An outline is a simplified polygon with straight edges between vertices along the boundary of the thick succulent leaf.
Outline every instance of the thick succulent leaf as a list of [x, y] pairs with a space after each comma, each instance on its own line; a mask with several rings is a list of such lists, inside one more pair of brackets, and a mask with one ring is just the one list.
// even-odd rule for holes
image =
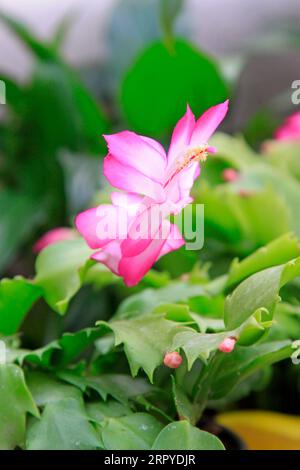
[[266, 269], [256, 273], [246, 279], [227, 297], [225, 303], [224, 320], [225, 324], [228, 329], [234, 329], [238, 327], [257, 311], [263, 309], [269, 313], [269, 319], [272, 318], [273, 312], [277, 302], [280, 300], [279, 295], [280, 288], [285, 284], [294, 278], [300, 275], [300, 257], [284, 264]]
[[146, 289], [138, 293], [131, 296], [123, 301], [119, 307], [114, 318], [119, 319], [136, 316], [150, 312], [155, 308], [162, 304], [180, 302], [178, 301], [186, 302], [190, 298], [203, 295], [207, 295], [207, 293], [204, 286], [197, 284], [191, 284], [180, 281], [173, 281], [167, 286], [157, 289]]
[[221, 441], [215, 436], [207, 432], [201, 430], [193, 426], [186, 421], [178, 421], [180, 422], [175, 422], [168, 425], [160, 432], [155, 441], [152, 448], [154, 450], [224, 450], [224, 447]]
[[27, 433], [26, 442], [26, 450], [89, 450], [101, 448], [100, 438], [92, 425], [84, 407], [83, 401], [72, 398], [65, 398], [65, 399], [55, 402], [46, 405], [40, 420], [34, 420], [30, 425]]
[[53, 403], [61, 400], [65, 398], [74, 398], [80, 400], [82, 396], [81, 392], [78, 388], [64, 383], [54, 378], [54, 376], [38, 371], [31, 371], [26, 374], [26, 379], [27, 385], [33, 397], [34, 401], [38, 407], [42, 407], [50, 403]]
[[188, 328], [172, 321], [167, 320], [162, 316], [158, 314], [149, 314], [128, 320], [114, 321], [109, 324], [115, 335], [115, 345], [123, 344], [125, 353], [129, 363], [132, 375], [136, 376], [140, 368], [144, 370], [152, 383], [153, 375], [155, 368], [162, 364], [165, 353], [171, 350], [174, 336], [180, 331], [190, 330]]
[[151, 415], [144, 413], [135, 413], [128, 416], [117, 418], [111, 418], [105, 423], [101, 431], [101, 436], [105, 449], [110, 450], [150, 450], [155, 439], [163, 427], [163, 425]]
[[17, 332], [23, 320], [36, 300], [40, 297], [42, 293], [41, 289], [25, 279], [21, 277], [17, 277], [13, 279], [2, 279], [0, 283], [0, 333], [8, 336]]
[[63, 368], [79, 356], [92, 344], [100, 337], [111, 331], [104, 322], [99, 328], [89, 328], [73, 333], [64, 333], [61, 338], [50, 343], [42, 348], [33, 351], [23, 350], [10, 351], [10, 360], [15, 360], [21, 364], [25, 361], [41, 366], [44, 368]]
[[77, 387], [84, 392], [92, 389], [98, 393], [105, 402], [110, 396], [125, 406], [128, 405], [129, 400], [133, 400], [137, 397], [150, 393], [154, 388], [143, 379], [133, 379], [129, 376], [124, 374], [102, 374], [98, 376], [79, 376], [67, 371], [62, 371], [57, 375], [63, 380]]
[[211, 398], [218, 399], [225, 396], [232, 390], [234, 386], [240, 383], [246, 378], [257, 371], [269, 365], [290, 357], [295, 350], [291, 341], [285, 340], [287, 341], [273, 341], [254, 345], [250, 348], [237, 346], [231, 354], [226, 355], [224, 354], [214, 381], [211, 388], [212, 391]]
[[39, 414], [30, 392], [25, 382], [23, 371], [17, 365], [11, 364], [0, 364], [0, 445], [0, 449], [5, 450], [13, 449], [17, 446], [23, 446], [25, 441], [25, 432], [26, 416], [28, 412], [38, 417]]
[[208, 334], [204, 333], [199, 333], [192, 329], [187, 329], [187, 331], [180, 332], [174, 337], [172, 347], [172, 351], [181, 348], [185, 353], [187, 358], [188, 364], [188, 369], [191, 369], [196, 359], [200, 357], [205, 361], [208, 357], [211, 351], [216, 350], [222, 341], [229, 336], [234, 336], [237, 334], [236, 330]]
[[83, 239], [78, 238], [73, 240], [63, 241], [49, 246], [42, 251], [39, 255], [36, 262], [36, 275], [34, 283], [42, 289], [45, 299], [54, 310], [61, 314], [65, 314], [69, 300], [73, 297], [80, 287], [83, 280], [84, 272], [84, 268], [87, 263], [92, 252], [88, 247]]
[[86, 404], [86, 409], [87, 413], [90, 418], [90, 420], [100, 425], [105, 421], [110, 418], [117, 418], [130, 415], [133, 413], [130, 407], [116, 401], [112, 400], [108, 400], [107, 402], [94, 402]]
[[259, 249], [252, 254], [241, 261], [234, 260], [230, 268], [226, 285], [227, 289], [231, 288], [238, 284], [246, 278], [258, 271], [274, 266], [285, 263], [298, 256], [300, 252], [300, 247], [299, 240], [292, 234], [286, 234], [281, 237], [271, 242], [267, 245]]

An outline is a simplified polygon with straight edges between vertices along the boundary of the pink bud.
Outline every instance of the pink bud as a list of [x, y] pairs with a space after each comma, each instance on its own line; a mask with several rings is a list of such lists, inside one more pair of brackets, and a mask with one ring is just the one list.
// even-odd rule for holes
[[232, 352], [235, 346], [236, 342], [236, 338], [232, 337], [227, 337], [222, 341], [218, 347], [218, 348], [221, 352], [228, 353]]
[[178, 368], [181, 364], [182, 363], [182, 359], [181, 355], [177, 352], [176, 351], [174, 352], [170, 352], [165, 354], [164, 361], [164, 365], [170, 368], [174, 369]]
[[226, 182], [233, 182], [237, 180], [239, 175], [239, 174], [235, 169], [231, 168], [226, 168], [228, 169], [223, 170], [222, 175], [223, 180]]
[[63, 227], [59, 227], [54, 229], [53, 229], [44, 234], [35, 244], [33, 247], [33, 251], [34, 253], [38, 253], [48, 246], [54, 243], [56, 243], [60, 241], [68, 240], [76, 238], [76, 233], [71, 228]]

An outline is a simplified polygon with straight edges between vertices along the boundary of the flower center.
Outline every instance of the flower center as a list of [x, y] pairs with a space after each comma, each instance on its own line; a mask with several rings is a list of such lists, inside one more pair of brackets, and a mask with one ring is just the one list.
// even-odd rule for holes
[[213, 148], [206, 145], [201, 145], [201, 146], [189, 149], [179, 156], [175, 162], [174, 166], [171, 173], [164, 186], [165, 188], [173, 178], [185, 168], [186, 168], [195, 162], [203, 162], [207, 159], [208, 153], [213, 152]]

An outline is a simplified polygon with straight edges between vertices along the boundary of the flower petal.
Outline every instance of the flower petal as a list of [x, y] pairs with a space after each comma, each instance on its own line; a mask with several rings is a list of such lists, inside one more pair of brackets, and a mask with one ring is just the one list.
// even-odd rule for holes
[[208, 142], [209, 139], [219, 125], [223, 120], [227, 113], [228, 109], [229, 100], [226, 100], [225, 102], [212, 107], [203, 113], [197, 121], [191, 139], [191, 146], [199, 146]]
[[112, 205], [107, 204], [89, 209], [81, 213], [76, 217], [75, 222], [77, 229], [84, 238], [89, 246], [93, 249], [97, 249], [102, 247], [113, 240], [126, 237], [128, 226], [128, 221], [127, 214], [123, 208], [119, 210], [119, 208]]
[[157, 182], [162, 182], [162, 177], [163, 177], [166, 165], [166, 157], [164, 149], [156, 142], [152, 139], [140, 136], [139, 135], [129, 131], [124, 131], [119, 133], [104, 136], [107, 143], [110, 155], [123, 165], [129, 166], [134, 169]]
[[183, 151], [189, 146], [191, 137], [194, 130], [195, 124], [195, 118], [191, 110], [187, 104], [187, 110], [183, 117], [179, 120], [174, 129], [172, 136], [170, 145], [167, 159], [168, 161], [168, 167], [172, 166], [182, 151]]
[[146, 249], [136, 256], [130, 257], [123, 257], [119, 264], [119, 273], [124, 279], [125, 284], [130, 287], [136, 285], [149, 270], [155, 262], [159, 257], [163, 247], [167, 240], [170, 232], [170, 224], [166, 219], [162, 224], [161, 228], [163, 235], [152, 239], [151, 242]]
[[121, 257], [120, 241], [112, 241], [103, 248], [102, 250], [97, 252], [92, 255], [92, 259], [93, 259], [107, 266], [114, 274], [119, 275], [119, 264]]
[[185, 241], [180, 232], [177, 226], [178, 225], [172, 224], [170, 222], [170, 234], [168, 238], [162, 248], [160, 253], [159, 258], [169, 253], [182, 247], [185, 243]]
[[145, 195], [159, 202], [165, 201], [165, 193], [161, 184], [146, 176], [134, 168], [120, 163], [117, 159], [110, 155], [105, 157], [103, 167], [103, 173], [112, 186], [132, 193]]

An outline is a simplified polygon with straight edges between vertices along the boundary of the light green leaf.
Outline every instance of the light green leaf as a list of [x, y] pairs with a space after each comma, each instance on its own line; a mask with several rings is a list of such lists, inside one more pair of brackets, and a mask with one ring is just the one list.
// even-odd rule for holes
[[228, 329], [233, 329], [238, 327], [257, 311], [263, 309], [269, 311], [269, 320], [272, 318], [273, 312], [277, 302], [280, 300], [279, 295], [280, 288], [295, 277], [300, 276], [300, 257], [283, 265], [272, 267], [256, 273], [245, 280], [226, 298], [225, 305], [224, 320], [225, 324]]
[[60, 339], [54, 341], [39, 349], [31, 351], [27, 350], [11, 351], [11, 359], [17, 361], [22, 364], [25, 361], [42, 366], [44, 368], [62, 368], [73, 361], [75, 359], [100, 337], [111, 331], [103, 322], [99, 328], [89, 328], [73, 333], [64, 333]]
[[215, 436], [207, 432], [201, 430], [191, 425], [186, 421], [181, 421], [168, 424], [160, 433], [157, 437], [152, 448], [154, 450], [224, 450], [224, 447], [221, 441]]
[[249, 256], [241, 261], [234, 260], [230, 268], [226, 286], [226, 288], [230, 288], [244, 280], [245, 278], [258, 271], [274, 266], [279, 265], [299, 256], [300, 248], [299, 240], [292, 234], [286, 234], [281, 237], [271, 242], [267, 245], [259, 249]]
[[135, 413], [125, 417], [109, 419], [102, 428], [101, 435], [105, 449], [110, 450], [149, 450], [151, 447], [156, 437], [163, 427], [163, 425], [152, 416], [145, 413]]
[[79, 289], [83, 280], [83, 276], [84, 268], [92, 252], [83, 239], [78, 238], [73, 240], [63, 241], [49, 246], [40, 253], [36, 262], [36, 276], [34, 283], [42, 289], [44, 294], [45, 299], [54, 310], [61, 314], [65, 313], [70, 300]]
[[240, 383], [249, 376], [265, 367], [290, 357], [293, 352], [292, 342], [287, 340], [285, 341], [273, 341], [254, 345], [249, 348], [237, 346], [231, 354], [226, 355], [224, 354], [211, 388], [211, 397], [214, 399], [222, 398], [232, 390], [234, 386]]
[[97, 449], [101, 447], [100, 440], [96, 431], [90, 423], [82, 401], [72, 398], [68, 398], [46, 405], [40, 420], [35, 420], [29, 427], [26, 440], [26, 450], [86, 450]]
[[59, 381], [49, 374], [44, 373], [39, 371], [30, 371], [26, 376], [26, 381], [29, 389], [37, 406], [40, 407], [47, 405], [49, 403], [53, 403], [61, 400], [65, 398], [74, 398], [80, 400], [82, 396], [81, 392], [76, 388], [72, 386]]
[[134, 399], [138, 396], [146, 394], [153, 391], [153, 387], [144, 380], [140, 378], [136, 379], [132, 379], [130, 376], [123, 374], [102, 374], [98, 376], [78, 376], [71, 372], [65, 371], [58, 373], [58, 375], [61, 379], [66, 381], [79, 388], [85, 393], [88, 389], [92, 389], [99, 393], [102, 399], [106, 401], [109, 395], [110, 396], [127, 407], [128, 401]]
[[0, 445], [0, 449], [5, 450], [13, 449], [17, 446], [23, 446], [25, 441], [25, 432], [26, 414], [30, 413], [38, 417], [39, 414], [29, 390], [26, 385], [23, 372], [17, 365], [11, 364], [0, 364]]
[[129, 363], [132, 375], [136, 376], [140, 368], [143, 368], [152, 383], [153, 375], [155, 368], [162, 364], [165, 353], [171, 350], [174, 336], [180, 331], [185, 331], [186, 327], [174, 322], [167, 320], [158, 314], [149, 315], [149, 314], [140, 317], [122, 321], [114, 321], [109, 324], [115, 335], [115, 345], [124, 344], [124, 350]]
[[136, 316], [150, 312], [155, 308], [162, 304], [179, 302], [180, 301], [185, 302], [189, 300], [189, 298], [204, 295], [206, 295], [205, 286], [197, 284], [191, 284], [181, 281], [174, 281], [165, 287], [154, 289], [149, 288], [131, 296], [123, 301], [119, 307], [114, 318], [119, 319]]
[[98, 424], [103, 424], [103, 420], [104, 421], [110, 418], [117, 418], [129, 415], [133, 413], [131, 409], [127, 406], [116, 401], [110, 400], [104, 403], [102, 402], [87, 403], [86, 406], [87, 413], [91, 420]]
[[17, 277], [13, 279], [2, 279], [0, 282], [0, 333], [7, 335], [11, 335], [16, 333], [26, 315], [36, 300], [40, 297], [42, 292], [40, 288], [34, 285], [30, 282], [21, 277]]

